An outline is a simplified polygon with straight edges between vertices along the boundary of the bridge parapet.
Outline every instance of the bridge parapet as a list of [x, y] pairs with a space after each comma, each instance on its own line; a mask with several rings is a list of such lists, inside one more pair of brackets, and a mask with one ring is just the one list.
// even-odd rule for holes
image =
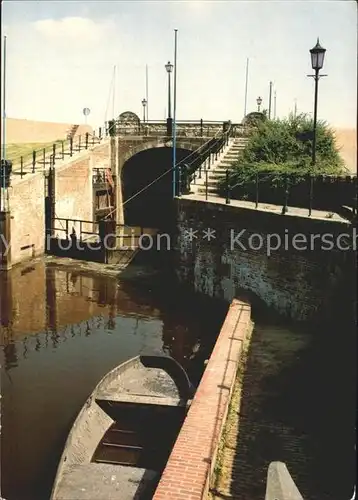
[[[133, 123], [127, 123], [117, 122], [116, 127], [116, 136], [140, 136], [144, 137], [148, 136], [159, 137], [163, 137], [168, 136], [168, 125], [166, 120], [159, 121], [152, 121]], [[198, 120], [194, 121], [176, 121], [176, 136], [181, 137], [213, 137], [219, 134], [223, 131], [225, 122], [221, 121], [209, 121]], [[240, 124], [233, 124], [234, 131], [234, 135], [239, 136], [245, 135], [245, 127]]]

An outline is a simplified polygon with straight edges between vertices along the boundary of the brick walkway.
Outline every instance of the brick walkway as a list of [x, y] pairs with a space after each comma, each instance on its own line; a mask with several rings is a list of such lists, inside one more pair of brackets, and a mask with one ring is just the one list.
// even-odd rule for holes
[[354, 423], [354, 400], [351, 416], [347, 416], [347, 402], [340, 388], [344, 382], [343, 368], [335, 373], [337, 364], [337, 345], [330, 341], [325, 345], [322, 337], [291, 331], [281, 327], [265, 327], [255, 326], [246, 360], [245, 374], [237, 377], [216, 468], [215, 480], [210, 498], [214, 500], [232, 499], [241, 500], [264, 500], [268, 466], [271, 461], [281, 461], [285, 463], [303, 498], [311, 500], [348, 500], [352, 495], [353, 454], [349, 452], [351, 442], [353, 451], [354, 437], [349, 429], [350, 417]]

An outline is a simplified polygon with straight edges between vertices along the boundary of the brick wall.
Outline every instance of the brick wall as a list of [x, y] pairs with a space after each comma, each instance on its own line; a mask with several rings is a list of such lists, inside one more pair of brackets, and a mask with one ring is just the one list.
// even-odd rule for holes
[[[263, 211], [210, 202], [182, 199], [177, 201], [178, 216], [177, 259], [177, 269], [180, 280], [193, 284], [196, 290], [230, 301], [244, 292], [248, 291], [282, 314], [300, 320], [308, 319], [332, 311], [332, 305], [336, 300], [350, 302], [355, 295], [356, 290], [350, 278], [356, 271], [355, 251], [325, 250], [319, 248], [319, 239], [314, 241], [313, 250], [296, 250], [292, 244], [292, 236], [300, 232], [309, 240], [312, 234], [332, 234], [332, 239], [344, 233], [350, 233], [350, 242], [354, 239], [352, 224], [328, 219], [317, 219], [288, 215], [284, 216]], [[283, 243], [280, 248], [268, 255], [266, 243], [269, 234], [279, 234]], [[203, 230], [208, 228], [215, 230], [215, 238], [210, 241], [203, 238]], [[242, 230], [246, 230], [239, 239], [244, 249], [231, 239], [231, 235], [237, 236]], [[185, 234], [191, 228], [198, 231], [192, 242]], [[264, 243], [261, 249], [250, 249], [248, 240], [252, 236], [251, 247], [259, 247], [261, 238]]]
[[[11, 264], [14, 265], [18, 263], [44, 253], [45, 247], [45, 178], [43, 172], [28, 174], [22, 179], [14, 179], [9, 190], [9, 195], [11, 242]], [[93, 152], [84, 151], [63, 165], [55, 167], [55, 217], [93, 221], [92, 156]], [[92, 224], [82, 226], [83, 231], [92, 230]], [[65, 227], [64, 223], [55, 223], [59, 226]], [[77, 231], [78, 225], [72, 224]]]
[[153, 498], [155, 500], [199, 500], [207, 498], [210, 480], [215, 464], [218, 446], [224, 425], [244, 340], [251, 326], [250, 317], [251, 313], [250, 306], [244, 302], [233, 300], [199, 386], [173, 449]]
[[44, 190], [44, 177], [42, 173], [38, 173], [22, 179], [12, 185], [9, 189], [9, 202], [11, 218], [10, 226], [11, 234], [11, 261], [12, 265], [16, 264], [22, 261], [43, 253], [45, 241], [44, 235], [45, 231]]
[[110, 168], [110, 141], [108, 141], [103, 144], [99, 145], [93, 149], [92, 154], [91, 152], [92, 162], [92, 166], [93, 168], [102, 167]]
[[[55, 217], [60, 218], [83, 219], [81, 220], [93, 221], [93, 196], [92, 177], [91, 158], [86, 151], [80, 157], [69, 164], [55, 169]], [[89, 224], [88, 227], [83, 226], [83, 230], [92, 230]], [[79, 229], [73, 224], [76, 230]]]

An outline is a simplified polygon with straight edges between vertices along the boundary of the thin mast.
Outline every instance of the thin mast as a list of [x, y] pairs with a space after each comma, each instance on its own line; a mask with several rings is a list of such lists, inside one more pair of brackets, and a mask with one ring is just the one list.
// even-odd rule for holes
[[116, 83], [116, 65], [114, 65], [113, 82], [113, 86], [112, 103], [112, 119], [115, 119], [115, 101]]
[[272, 93], [272, 83], [270, 80], [269, 87], [269, 103], [268, 118], [271, 119], [271, 109]]
[[173, 130], [172, 128], [173, 134], [173, 197], [177, 196], [176, 195], [176, 97], [177, 75], [177, 29], [175, 29], [175, 39], [174, 62], [174, 98], [173, 121]]
[[148, 65], [146, 65], [146, 102], [147, 100], [146, 109], [146, 121], [148, 121], [149, 117], [149, 107], [148, 90]]
[[249, 58], [247, 58], [246, 67], [246, 72], [245, 89], [245, 94], [244, 111], [244, 117], [246, 116], [247, 108], [247, 102], [248, 84], [248, 76], [249, 62]]

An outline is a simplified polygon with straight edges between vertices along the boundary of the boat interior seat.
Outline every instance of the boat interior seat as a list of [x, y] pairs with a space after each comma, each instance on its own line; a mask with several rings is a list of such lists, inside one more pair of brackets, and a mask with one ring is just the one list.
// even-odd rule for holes
[[145, 395], [140, 394], [120, 393], [116, 394], [112, 392], [102, 392], [96, 396], [96, 403], [104, 402], [108, 402], [128, 404], [154, 405], [165, 406], [184, 407], [189, 405], [189, 401], [178, 399], [180, 398], [163, 397], [151, 395], [143, 394]]
[[151, 498], [157, 483], [158, 477], [158, 473], [147, 469], [98, 463], [90, 463], [88, 464], [78, 464], [72, 465], [65, 469], [64, 474], [59, 484], [58, 493], [54, 498], [54, 500], [92, 500], [96, 499], [101, 500], [132, 500], [143, 493], [145, 497]]

